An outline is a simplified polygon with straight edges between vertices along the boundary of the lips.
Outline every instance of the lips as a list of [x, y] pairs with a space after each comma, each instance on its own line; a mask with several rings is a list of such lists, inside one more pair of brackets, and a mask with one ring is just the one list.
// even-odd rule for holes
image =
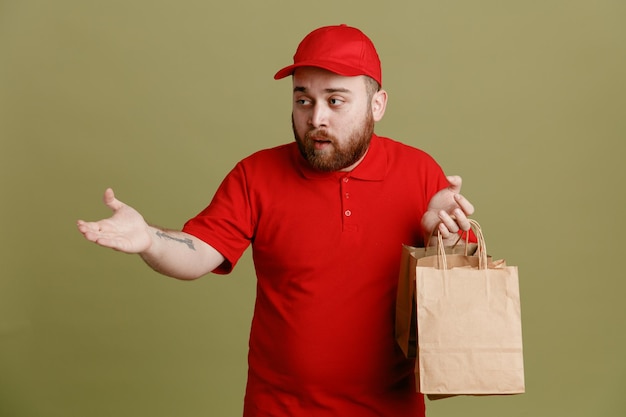
[[314, 137], [315, 138], [311, 138], [312, 141], [316, 143], [331, 143], [332, 141], [330, 139]]
[[320, 140], [314, 139], [312, 143], [315, 150], [321, 150], [327, 148], [327, 147], [332, 146], [332, 142], [328, 140]]
[[333, 141], [329, 136], [323, 132], [317, 131], [311, 131], [306, 133], [305, 138], [317, 143], [329, 143]]
[[334, 139], [324, 131], [316, 130], [311, 130], [305, 134], [305, 140], [309, 141], [310, 146], [314, 149], [320, 151], [333, 146]]

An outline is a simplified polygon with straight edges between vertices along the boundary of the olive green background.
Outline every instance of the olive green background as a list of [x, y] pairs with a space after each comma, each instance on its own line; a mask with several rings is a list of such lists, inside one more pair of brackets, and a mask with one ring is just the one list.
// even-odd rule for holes
[[301, 37], [320, 25], [346, 23], [360, 27], [375, 41], [383, 62], [384, 84], [390, 95], [389, 107], [376, 132], [420, 147], [435, 156], [447, 172], [464, 176], [464, 194], [474, 202], [492, 255], [520, 267], [527, 394], [507, 397], [462, 397], [428, 403], [429, 416], [515, 416], [620, 417], [626, 415], [626, 317], [624, 257], [626, 93], [626, 3], [620, 0], [466, 1], [343, 1], [55, 0], [0, 0], [0, 275], [0, 417], [201, 416], [240, 416], [246, 376], [247, 339], [256, 283], [248, 253], [233, 274], [184, 283], [155, 274], [135, 256], [119, 254], [84, 241], [74, 226], [78, 218], [93, 220], [109, 215], [100, 198], [105, 188], [112, 185], [121, 199], [139, 209], [150, 222], [175, 229], [206, 205], [222, 178], [238, 160], [258, 149], [290, 141], [290, 80], [273, 81], [273, 72], [289, 62]]

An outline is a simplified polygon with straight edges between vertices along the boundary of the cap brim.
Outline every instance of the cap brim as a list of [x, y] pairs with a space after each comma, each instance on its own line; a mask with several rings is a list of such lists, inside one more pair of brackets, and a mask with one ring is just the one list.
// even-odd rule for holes
[[293, 74], [296, 69], [302, 67], [314, 67], [321, 68], [342, 76], [347, 76], [368, 75], [374, 78], [374, 76], [367, 74], [363, 74], [362, 70], [356, 69], [351, 66], [338, 64], [339, 63], [332, 63], [316, 61], [304, 61], [291, 65], [281, 69], [274, 75], [274, 79], [276, 80], [284, 78]]
[[297, 67], [297, 65], [290, 65], [280, 70], [274, 75], [274, 79], [277, 80], [284, 78], [292, 74]]

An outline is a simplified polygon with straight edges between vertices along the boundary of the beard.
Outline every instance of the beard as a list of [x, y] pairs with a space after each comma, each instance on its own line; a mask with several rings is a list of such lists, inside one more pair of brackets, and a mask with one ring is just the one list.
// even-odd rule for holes
[[[368, 111], [364, 121], [360, 128], [356, 129], [352, 132], [344, 143], [323, 129], [314, 129], [307, 131], [303, 138], [297, 133], [292, 114], [292, 127], [297, 144], [301, 154], [308, 162], [315, 169], [326, 172], [339, 171], [348, 167], [356, 163], [366, 152], [369, 146], [374, 129], [375, 124], [371, 111]], [[315, 148], [315, 140], [321, 140], [329, 142], [330, 147], [322, 150]]]

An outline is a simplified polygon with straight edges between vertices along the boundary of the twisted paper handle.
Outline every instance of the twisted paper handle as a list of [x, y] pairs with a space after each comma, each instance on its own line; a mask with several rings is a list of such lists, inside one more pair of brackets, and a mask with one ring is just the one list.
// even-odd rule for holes
[[[468, 219], [472, 229], [477, 238], [478, 247], [476, 253], [479, 258], [479, 269], [487, 269], [488, 264], [487, 259], [487, 255], [486, 244], [480, 223], [472, 219]], [[437, 245], [438, 261], [442, 268], [443, 269], [448, 269], [443, 239], [440, 233], [437, 230], [437, 237], [438, 241]], [[467, 256], [467, 248], [469, 237], [469, 231], [461, 234], [454, 246], [459, 242], [464, 233], [466, 236], [466, 251], [465, 255]]]

